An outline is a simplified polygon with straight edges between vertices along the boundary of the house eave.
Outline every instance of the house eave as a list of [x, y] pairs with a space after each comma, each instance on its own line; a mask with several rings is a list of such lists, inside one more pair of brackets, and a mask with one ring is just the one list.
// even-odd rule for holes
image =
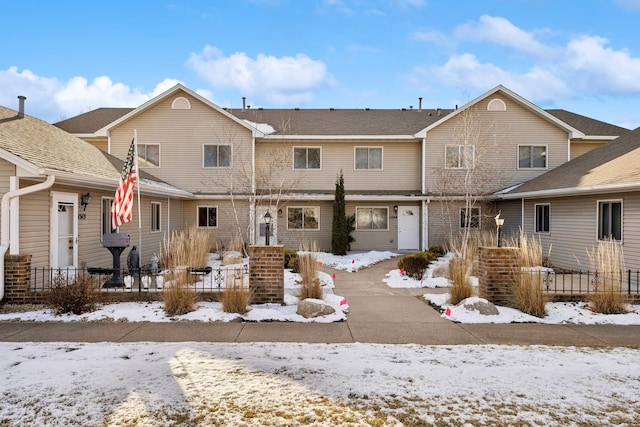
[[328, 140], [337, 141], [342, 141], [346, 140], [353, 141], [369, 141], [373, 140], [378, 141], [413, 141], [420, 142], [421, 140], [412, 135], [266, 135], [258, 139], [267, 141], [265, 140], [285, 141], [289, 140], [302, 141], [324, 141]]
[[640, 182], [628, 183], [608, 184], [588, 186], [533, 191], [498, 195], [497, 198], [507, 200], [521, 199], [538, 198], [549, 198], [586, 195], [598, 194], [616, 192], [629, 192], [640, 191]]

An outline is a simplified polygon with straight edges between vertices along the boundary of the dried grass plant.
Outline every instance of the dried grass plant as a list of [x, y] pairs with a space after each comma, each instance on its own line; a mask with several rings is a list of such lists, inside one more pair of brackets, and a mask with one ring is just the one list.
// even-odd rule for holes
[[597, 247], [588, 252], [591, 268], [594, 272], [594, 292], [589, 294], [589, 300], [591, 309], [596, 312], [606, 314], [617, 314], [626, 313], [627, 298], [623, 291], [622, 286], [624, 274], [624, 259], [622, 247], [619, 243], [611, 239], [599, 242]]
[[300, 299], [312, 298], [317, 299], [322, 299], [323, 293], [318, 274], [317, 245], [313, 242], [309, 242], [304, 239], [301, 243], [301, 251], [298, 258], [298, 265], [299, 273], [301, 276], [301, 288], [299, 294]]
[[452, 283], [450, 290], [450, 294], [448, 302], [450, 304], [457, 304], [473, 295], [473, 288], [471, 284], [469, 275], [471, 267], [470, 261], [460, 257], [454, 257], [449, 262], [449, 279]]
[[219, 300], [222, 304], [223, 312], [232, 313], [244, 314], [248, 312], [253, 296], [253, 291], [249, 288], [244, 286], [242, 276], [238, 279], [233, 275], [227, 275], [225, 282], [225, 288], [219, 296]]
[[514, 271], [514, 287], [513, 292], [516, 305], [519, 310], [530, 315], [542, 318], [547, 315], [546, 306], [548, 298], [544, 291], [544, 278], [547, 273], [539, 268], [543, 265], [542, 246], [541, 239], [525, 235], [521, 232], [518, 240], [511, 241], [510, 245], [515, 247], [519, 246], [518, 258], [516, 264], [516, 271]]
[[187, 271], [182, 271], [175, 273], [174, 279], [171, 284], [163, 289], [162, 293], [162, 297], [164, 304], [164, 310], [167, 315], [171, 317], [186, 314], [190, 312], [195, 311], [198, 300], [198, 296], [195, 290], [187, 282]]
[[192, 267], [199, 268], [206, 267], [208, 263], [208, 256], [212, 247], [212, 240], [208, 231], [193, 227], [177, 232], [173, 232], [170, 239], [165, 238], [163, 242], [163, 247], [161, 251], [161, 256], [163, 263], [167, 268], [184, 267]]

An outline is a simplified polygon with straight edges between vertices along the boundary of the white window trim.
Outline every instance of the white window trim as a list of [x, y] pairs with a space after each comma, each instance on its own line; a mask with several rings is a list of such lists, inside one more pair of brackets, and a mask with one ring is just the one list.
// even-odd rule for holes
[[506, 106], [505, 102], [501, 99], [497, 98], [493, 98], [495, 99], [490, 100], [487, 105], [487, 111], [497, 112], [501, 112], [506, 111]]
[[[384, 169], [384, 147], [382, 146], [354, 146], [354, 152], [353, 150], [354, 155], [353, 162], [354, 171], [383, 171]], [[368, 167], [364, 169], [360, 168], [357, 168], [356, 155], [357, 149], [363, 149], [361, 148], [374, 149], [380, 149], [381, 151], [381, 167], [378, 169], [373, 169]]]
[[[320, 206], [297, 206], [287, 206], [287, 214], [286, 221], [287, 227], [286, 225], [287, 230], [297, 231], [312, 232], [316, 232], [321, 231], [321, 222], [320, 217], [321, 211]], [[317, 209], [318, 217], [317, 215], [318, 224], [318, 228], [314, 229], [308, 229], [304, 228], [304, 210], [309, 208], [313, 208]], [[299, 209], [303, 209], [303, 228], [289, 228], [289, 209], [292, 208]]]
[[[551, 204], [549, 203], [538, 203], [534, 204], [534, 215], [533, 232], [537, 234], [550, 234], [550, 232], [551, 226], [550, 228], [551, 220]], [[548, 224], [549, 231], [538, 231], [536, 230], [537, 226], [538, 208], [538, 206], [548, 206], [549, 208], [549, 220], [547, 226]]]
[[600, 210], [599, 208], [601, 203], [620, 203], [621, 207], [621, 212], [620, 216], [621, 226], [620, 240], [613, 240], [614, 242], [619, 243], [623, 243], [624, 239], [624, 204], [623, 199], [603, 199], [596, 201], [596, 223], [595, 232], [596, 242], [604, 241], [602, 238], [601, 240], [599, 234], [600, 224]]
[[[218, 229], [219, 227], [219, 209], [217, 205], [197, 205], [195, 214], [196, 218], [195, 222], [196, 228], [209, 229]], [[198, 223], [199, 215], [199, 209], [202, 208], [215, 208], [216, 210], [216, 226], [203, 225], [199, 225]]]
[[[474, 144], [467, 144], [469, 145], [461, 144], [445, 144], [445, 169], [456, 170], [464, 170], [473, 169], [475, 166], [475, 158], [476, 152]], [[447, 165], [447, 147], [458, 147], [459, 165], [462, 158], [460, 155], [460, 149], [462, 148], [471, 147], [473, 151], [472, 160], [472, 164], [470, 167], [462, 166], [452, 167]]]
[[[100, 238], [101, 243], [103, 240], [103, 235], [102, 231], [104, 230], [105, 225], [104, 220], [105, 220], [102, 209], [104, 205], [105, 200], [109, 200], [111, 202], [108, 204], [112, 205], [114, 200], [114, 197], [109, 197], [103, 196], [101, 197], [100, 206], [100, 233], [101, 231]], [[108, 233], [112, 233], [111, 227], [111, 223], [109, 220], [108, 229]], [[109, 212], [106, 212], [108, 218], [110, 219], [110, 209]]]
[[[233, 166], [233, 144], [215, 144], [207, 143], [202, 145], [202, 168], [205, 169], [231, 169]], [[206, 166], [205, 163], [205, 147], [209, 147], [207, 146], [229, 146], [230, 148], [230, 157], [229, 166]]]
[[[162, 206], [160, 202], [155, 202], [151, 201], [151, 205], [150, 232], [153, 233], [158, 233], [162, 232]], [[153, 228], [154, 216], [154, 205], [158, 206], [158, 229], [154, 230]]]
[[172, 105], [172, 109], [175, 110], [187, 110], [191, 109], [191, 104], [189, 100], [187, 98], [183, 97], [178, 97], [173, 100]]
[[[292, 155], [292, 169], [296, 171], [321, 171], [323, 167], [322, 156], [322, 147], [320, 146], [293, 146]], [[301, 148], [308, 149], [319, 149], [320, 159], [320, 167], [318, 168], [296, 168], [295, 165], [295, 150], [298, 149], [303, 149]]]
[[482, 228], [482, 214], [481, 207], [479, 206], [473, 206], [469, 208], [472, 212], [475, 208], [479, 211], [477, 216], [478, 220], [478, 227], [465, 227], [461, 225], [462, 221], [462, 212], [468, 209], [464, 207], [460, 207], [459, 213], [458, 222], [459, 229], [463, 230], [465, 228], [481, 230]]
[[[547, 170], [549, 165], [548, 148], [548, 144], [517, 144], [516, 162], [517, 170], [521, 170], [525, 171], [530, 170]], [[520, 147], [545, 147], [545, 167], [520, 167]]]
[[[355, 211], [356, 218], [355, 225], [357, 231], [366, 232], [380, 232], [389, 231], [389, 206], [356, 206]], [[384, 229], [361, 229], [357, 227], [358, 211], [360, 209], [386, 209], [387, 222], [386, 220], [387, 227]]]
[[[137, 148], [136, 148], [138, 159], [138, 166], [141, 168], [152, 168], [156, 169], [161, 167], [161, 161], [162, 157], [161, 153], [162, 147], [161, 149], [161, 144], [157, 143], [152, 143], [154, 144], [137, 144]], [[141, 160], [139, 149], [140, 146], [158, 146], [158, 166], [146, 164], [142, 164], [142, 161], [146, 162], [146, 160]]]

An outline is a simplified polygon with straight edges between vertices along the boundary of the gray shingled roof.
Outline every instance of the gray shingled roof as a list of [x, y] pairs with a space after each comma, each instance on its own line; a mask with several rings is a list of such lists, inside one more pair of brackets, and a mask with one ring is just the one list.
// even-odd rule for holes
[[[227, 111], [239, 118], [254, 123], [265, 123], [270, 125], [276, 130], [276, 134], [307, 135], [412, 135], [429, 126], [454, 110], [412, 109], [401, 110], [377, 109], [254, 109], [227, 109]], [[93, 133], [132, 111], [134, 108], [100, 108], [54, 124], [72, 134], [88, 134]], [[553, 109], [546, 111], [562, 121], [589, 136], [622, 136], [630, 130], [563, 110]]]
[[599, 186], [613, 185], [636, 184], [640, 183], [640, 127], [604, 145], [590, 151], [568, 162], [563, 164], [544, 174], [527, 182], [506, 194], [509, 195], [518, 195], [523, 193], [538, 192], [566, 189], [587, 189]]

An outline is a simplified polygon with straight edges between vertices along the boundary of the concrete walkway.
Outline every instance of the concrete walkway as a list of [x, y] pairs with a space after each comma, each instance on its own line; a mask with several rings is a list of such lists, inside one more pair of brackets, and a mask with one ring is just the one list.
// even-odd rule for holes
[[336, 274], [335, 293], [346, 297], [350, 307], [347, 321], [331, 324], [279, 322], [247, 323], [240, 322], [220, 323], [156, 323], [152, 322], [118, 323], [8, 322], [0, 323], [0, 342], [140, 342], [178, 342], [191, 341], [214, 342], [249, 342], [364, 343], [403, 344], [411, 343], [433, 345], [494, 344], [583, 346], [609, 346], [640, 347], [640, 326], [592, 325], [494, 324], [460, 324], [441, 318], [439, 313], [419, 297], [424, 293], [439, 291], [431, 289], [395, 289], [387, 287], [381, 280], [389, 270], [389, 261], [384, 261], [353, 274], [324, 268], [327, 273]]

